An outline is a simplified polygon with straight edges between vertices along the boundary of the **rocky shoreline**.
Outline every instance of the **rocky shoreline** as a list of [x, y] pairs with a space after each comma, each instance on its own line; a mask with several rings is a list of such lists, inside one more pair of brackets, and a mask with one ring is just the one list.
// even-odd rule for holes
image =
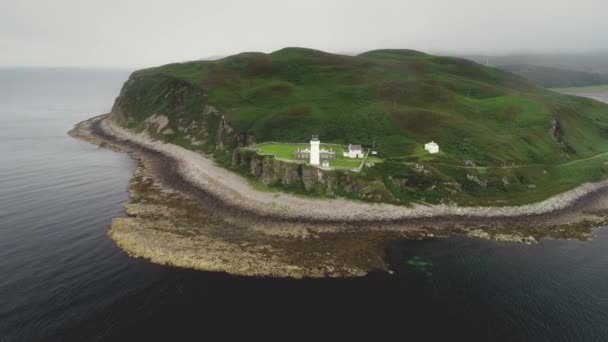
[[125, 206], [127, 217], [115, 219], [110, 230], [110, 235], [122, 249], [131, 255], [148, 259], [153, 262], [210, 271], [220, 271], [242, 275], [292, 277], [361, 276], [374, 269], [387, 270], [383, 249], [388, 241], [403, 238], [421, 238], [461, 233], [476, 237], [510, 242], [533, 243], [544, 237], [590, 239], [591, 227], [603, 224], [608, 213], [607, 181], [582, 186], [539, 203], [518, 207], [464, 208], [444, 205], [404, 207], [386, 204], [368, 204], [339, 199], [321, 200], [255, 190], [241, 177], [217, 166], [208, 158], [178, 146], [154, 141], [144, 134], [136, 134], [116, 125], [103, 115], [78, 123], [69, 135], [114, 150], [129, 153], [138, 163], [138, 168], [129, 188], [130, 202]]
[[280, 193], [271, 193], [253, 189], [244, 178], [215, 165], [212, 160], [200, 154], [172, 144], [167, 144], [153, 140], [145, 133], [134, 133], [117, 125], [107, 118], [99, 122], [99, 129], [108, 136], [114, 137], [120, 141], [133, 143], [168, 156], [175, 161], [179, 174], [190, 184], [216, 196], [224, 201], [242, 209], [277, 218], [306, 219], [314, 218], [324, 221], [391, 221], [418, 218], [460, 216], [461, 217], [482, 217], [491, 218], [528, 216], [551, 213], [567, 208], [591, 193], [608, 188], [608, 180], [595, 183], [587, 183], [541, 202], [527, 205], [503, 207], [463, 207], [448, 205], [426, 205], [416, 204], [412, 207], [401, 206], [389, 204], [363, 203], [342, 199], [312, 199]]

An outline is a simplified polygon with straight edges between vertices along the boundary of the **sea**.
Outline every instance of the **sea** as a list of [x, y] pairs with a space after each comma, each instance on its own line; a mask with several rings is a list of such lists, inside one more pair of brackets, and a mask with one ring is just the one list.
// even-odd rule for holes
[[510, 244], [462, 237], [394, 242], [385, 247], [393, 274], [374, 272], [365, 277], [350, 279], [283, 279], [242, 277], [168, 267], [129, 257], [114, 244], [107, 234], [112, 218], [124, 215], [122, 206], [127, 200], [126, 188], [135, 166], [128, 156], [70, 138], [66, 132], [79, 121], [108, 111], [130, 71], [118, 70], [50, 69], [0, 69], [0, 341], [162, 341], [273, 340], [467, 341], [608, 341], [608, 230], [597, 227], [594, 241], [543, 240], [537, 245]]

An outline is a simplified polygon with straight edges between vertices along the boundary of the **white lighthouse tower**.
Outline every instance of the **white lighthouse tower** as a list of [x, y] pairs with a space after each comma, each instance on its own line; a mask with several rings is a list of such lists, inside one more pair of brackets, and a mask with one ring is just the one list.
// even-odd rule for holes
[[319, 165], [320, 163], [320, 142], [318, 138], [318, 135], [313, 135], [310, 142], [310, 164], [313, 165]]

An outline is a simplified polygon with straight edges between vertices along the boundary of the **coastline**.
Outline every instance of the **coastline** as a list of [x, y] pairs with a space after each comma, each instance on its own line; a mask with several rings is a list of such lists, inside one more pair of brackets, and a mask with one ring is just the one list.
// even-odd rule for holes
[[595, 183], [586, 183], [540, 202], [519, 206], [463, 207], [447, 205], [428, 205], [416, 204], [411, 207], [400, 206], [391, 204], [365, 203], [344, 199], [311, 199], [284, 193], [272, 193], [253, 189], [246, 179], [214, 164], [212, 160], [202, 155], [179, 146], [152, 140], [146, 133], [132, 133], [105, 118], [99, 122], [99, 128], [106, 134], [124, 142], [131, 142], [169, 157], [176, 163], [179, 174], [191, 185], [216, 196], [225, 202], [244, 210], [255, 212], [267, 216], [285, 219], [308, 219], [313, 217], [320, 221], [344, 221], [359, 222], [396, 221], [420, 218], [455, 217], [511, 218], [531, 216], [552, 213], [569, 208], [588, 195], [608, 188], [608, 179]]
[[608, 180], [592, 184], [586, 184], [542, 202], [519, 207], [490, 207], [472, 208], [418, 205], [410, 208], [386, 204], [369, 204], [340, 199], [312, 199], [279, 193], [263, 192], [252, 188], [244, 178], [218, 166], [200, 154], [177, 146], [154, 141], [145, 135], [132, 133], [110, 122], [105, 114], [80, 123], [69, 133], [74, 137], [116, 151], [128, 153], [139, 163], [129, 189], [130, 202], [125, 206], [127, 217], [114, 219], [109, 233], [121, 249], [135, 257], [142, 257], [157, 263], [209, 271], [220, 271], [238, 275], [290, 277], [341, 277], [366, 275], [371, 270], [390, 271], [384, 260], [384, 248], [387, 242], [403, 238], [420, 238], [446, 236], [455, 233], [507, 242], [534, 243], [545, 237], [591, 239], [591, 227], [603, 224], [608, 214]]

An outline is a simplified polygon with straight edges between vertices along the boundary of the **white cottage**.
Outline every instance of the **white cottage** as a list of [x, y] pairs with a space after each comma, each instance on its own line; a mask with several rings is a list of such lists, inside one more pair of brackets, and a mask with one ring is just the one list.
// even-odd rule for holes
[[353, 158], [363, 158], [364, 156], [363, 150], [361, 146], [362, 145], [355, 145], [349, 144], [347, 149], [345, 149], [343, 153], [344, 157]]
[[438, 153], [439, 152], [439, 148], [438, 144], [433, 141], [430, 142], [425, 144], [424, 147], [425, 150], [432, 154]]

